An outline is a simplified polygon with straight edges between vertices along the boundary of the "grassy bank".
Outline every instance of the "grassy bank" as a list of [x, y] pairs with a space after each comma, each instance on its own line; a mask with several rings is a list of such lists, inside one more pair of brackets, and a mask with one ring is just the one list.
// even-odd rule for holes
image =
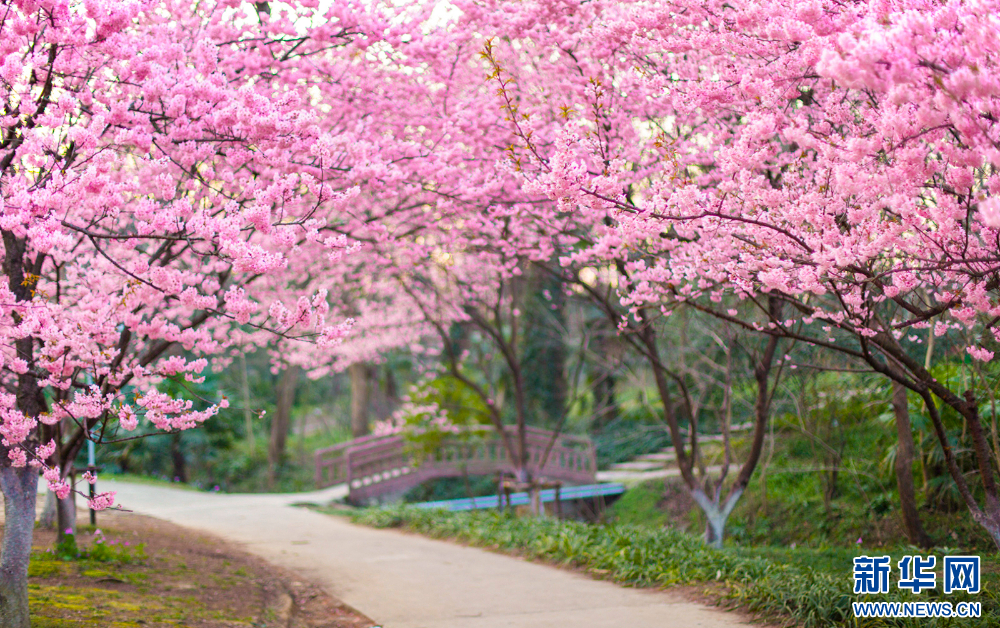
[[[961, 593], [944, 597], [939, 589], [916, 595], [897, 589], [884, 596], [854, 596], [851, 558], [864, 552], [817, 550], [805, 548], [784, 551], [743, 548], [709, 549], [695, 536], [674, 530], [657, 530], [634, 526], [594, 526], [575, 522], [521, 518], [489, 512], [451, 513], [404, 508], [360, 510], [354, 517], [357, 522], [376, 527], [400, 527], [433, 537], [453, 539], [491, 549], [584, 569], [594, 576], [634, 586], [705, 585], [708, 594], [721, 602], [734, 604], [756, 615], [806, 628], [816, 628], [829, 626], [942, 628], [947, 626], [986, 627], [1000, 625], [1000, 598], [997, 594], [1000, 577], [996, 563], [984, 558], [982, 594], [971, 596]], [[854, 619], [851, 601], [942, 601], [981, 601], [984, 616], [977, 619]], [[903, 552], [886, 551], [896, 560]]]

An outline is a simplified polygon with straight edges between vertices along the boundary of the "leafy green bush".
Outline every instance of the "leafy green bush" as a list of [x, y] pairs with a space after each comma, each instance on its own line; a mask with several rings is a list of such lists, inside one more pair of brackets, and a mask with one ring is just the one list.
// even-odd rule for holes
[[55, 557], [62, 561], [85, 560], [123, 565], [143, 562], [147, 557], [144, 544], [131, 545], [127, 542], [106, 539], [98, 530], [93, 541], [88, 547], [82, 548], [78, 545], [74, 534], [65, 534], [56, 544], [53, 550]]
[[80, 553], [74, 534], [64, 534], [57, 542], [53, 550], [56, 557], [63, 561], [74, 560], [80, 557]]
[[[728, 586], [726, 596], [754, 613], [793, 621], [804, 628], [849, 625], [862, 628], [889, 626], [943, 628], [947, 626], [980, 627], [1000, 625], [1000, 599], [989, 585], [977, 596], [950, 595], [949, 601], [981, 601], [984, 616], [977, 619], [854, 619], [851, 601], [913, 601], [912, 595], [898, 590], [886, 595], [854, 595], [849, 562], [834, 571], [823, 571], [754, 555], [746, 548], [716, 550], [705, 546], [701, 539], [672, 529], [656, 530], [631, 526], [593, 526], [578, 522], [519, 517], [487, 511], [453, 513], [398, 507], [358, 511], [354, 521], [375, 527], [401, 527], [434, 537], [449, 538], [544, 560], [583, 567], [621, 583], [642, 586], [720, 582]], [[938, 599], [938, 592], [925, 592], [923, 600]]]

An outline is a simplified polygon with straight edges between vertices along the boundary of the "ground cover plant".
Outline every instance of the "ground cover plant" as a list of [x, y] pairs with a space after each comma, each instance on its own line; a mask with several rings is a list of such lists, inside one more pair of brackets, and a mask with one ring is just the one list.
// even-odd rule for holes
[[[1000, 620], [1000, 596], [995, 589], [1000, 582], [1000, 567], [995, 562], [985, 569], [983, 592], [976, 596], [951, 595], [948, 599], [956, 602], [965, 599], [982, 602], [983, 616], [977, 619], [865, 619], [852, 617], [851, 601], [913, 601], [907, 592], [894, 591], [885, 596], [854, 596], [850, 559], [864, 551], [843, 552], [844, 562], [814, 559], [809, 567], [745, 548], [709, 548], [695, 536], [675, 530], [623, 525], [595, 525], [551, 519], [525, 518], [488, 512], [452, 513], [404, 508], [365, 509], [354, 514], [354, 521], [381, 528], [398, 527], [435, 537], [452, 539], [495, 550], [578, 567], [594, 576], [634, 586], [707, 585], [711, 596], [767, 618], [805, 628], [846, 625], [871, 627], [884, 626], [928, 627], [949, 626], [995, 626]], [[895, 558], [914, 551], [886, 551]], [[937, 590], [923, 599], [944, 599]], [[803, 549], [800, 553], [807, 557], [813, 550]]]

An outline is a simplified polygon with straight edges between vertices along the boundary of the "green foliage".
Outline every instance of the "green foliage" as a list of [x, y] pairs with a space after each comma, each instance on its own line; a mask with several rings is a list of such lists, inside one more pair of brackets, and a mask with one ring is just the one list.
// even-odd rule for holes
[[[727, 535], [737, 543], [772, 546], [807, 545], [819, 548], [850, 546], [860, 537], [865, 545], [902, 546], [908, 543], [902, 526], [894, 464], [896, 437], [895, 420], [889, 405], [890, 389], [884, 380], [852, 374], [828, 373], [788, 383], [791, 389], [801, 391], [798, 410], [774, 413], [774, 442], [765, 442], [765, 453], [750, 484], [728, 523]], [[989, 553], [996, 549], [988, 534], [968, 516], [966, 506], [954, 497], [954, 483], [944, 466], [943, 455], [924, 413], [923, 401], [911, 395], [908, 406], [918, 451], [913, 470], [922, 523], [935, 544]], [[974, 491], [981, 491], [969, 442], [961, 443], [961, 420], [945, 412], [955, 453]], [[943, 367], [938, 371], [943, 378], [948, 374]]]
[[[167, 379], [160, 385], [163, 391], [192, 401], [198, 410], [226, 396], [232, 405], [198, 427], [175, 434], [164, 434], [142, 420], [138, 429], [129, 435], [144, 435], [148, 437], [97, 446], [97, 462], [108, 474], [135, 474], [181, 484], [178, 463], [182, 464], [188, 485], [208, 491], [255, 492], [269, 490], [267, 452], [270, 425], [268, 418], [274, 415], [274, 394], [279, 376], [271, 372], [268, 353], [259, 351], [246, 358], [252, 420], [247, 430], [242, 391], [242, 365], [239, 359], [221, 373], [205, 371], [205, 382], [194, 383], [178, 378]], [[312, 451], [351, 439], [351, 433], [346, 421], [350, 396], [343, 375], [335, 374], [318, 381], [300, 378], [292, 411], [291, 434], [288, 440], [286, 460], [279, 466], [273, 490], [296, 491], [313, 489]], [[86, 467], [85, 453], [81, 453], [76, 466]], [[302, 428], [307, 423], [311, 427], [307, 434]]]
[[65, 561], [78, 559], [81, 555], [74, 534], [65, 534], [56, 543], [53, 551], [56, 557]]
[[664, 526], [668, 520], [667, 514], [657, 507], [663, 493], [647, 485], [639, 485], [628, 490], [612, 505], [611, 514], [617, 522], [627, 525], [635, 525], [656, 528]]
[[655, 452], [669, 445], [670, 438], [665, 425], [649, 413], [637, 410], [611, 422], [597, 435], [593, 438], [597, 454], [598, 468], [606, 468], [613, 464], [630, 460], [644, 454]]
[[409, 394], [410, 400], [409, 411], [404, 414], [404, 433], [412, 448], [419, 453], [429, 455], [435, 452], [444, 439], [453, 437], [453, 427], [463, 428], [456, 436], [467, 439], [476, 439], [477, 428], [488, 428], [491, 424], [489, 410], [485, 403], [467, 384], [448, 374], [412, 388]]
[[498, 489], [495, 476], [473, 476], [466, 478], [457, 477], [451, 478], [441, 478], [429, 481], [408, 491], [403, 497], [404, 503], [414, 503], [495, 495]]
[[116, 542], [107, 542], [102, 539], [97, 539], [84, 553], [86, 558], [90, 560], [105, 563], [124, 564], [139, 563], [147, 559], [144, 544], [130, 546]]
[[89, 546], [82, 548], [77, 544], [75, 535], [67, 534], [57, 541], [52, 551], [56, 559], [63, 561], [91, 561], [121, 565], [141, 563], [147, 559], [144, 544], [133, 545], [115, 540], [109, 540], [99, 533]]
[[527, 287], [521, 319], [522, 372], [527, 400], [527, 410], [535, 425], [551, 429], [557, 425], [567, 411], [567, 384], [566, 371], [567, 353], [565, 305], [566, 299], [563, 286], [557, 277], [531, 268], [528, 272]]
[[[850, 625], [860, 628], [898, 627], [943, 628], [947, 626], [978, 627], [995, 626], [1000, 622], [1000, 598], [994, 590], [997, 577], [992, 573], [983, 574], [988, 583], [979, 596], [950, 595], [949, 601], [981, 601], [984, 617], [977, 619], [854, 619], [851, 608], [852, 601], [912, 601], [912, 594], [895, 590], [884, 596], [854, 596], [850, 567], [854, 554], [847, 553], [822, 556], [810, 565], [796, 563], [790, 553], [783, 558], [742, 548], [717, 550], [705, 546], [699, 538], [674, 530], [645, 528], [625, 525], [601, 526], [552, 519], [522, 518], [491, 512], [453, 513], [406, 508], [361, 510], [353, 517], [357, 522], [376, 527], [399, 527], [438, 538], [451, 538], [481, 546], [582, 568], [621, 583], [639, 586], [659, 586], [716, 582], [725, 584], [725, 596], [736, 600], [748, 610], [769, 617], [791, 620], [804, 628]], [[923, 599], [939, 599], [938, 592], [925, 592]]]

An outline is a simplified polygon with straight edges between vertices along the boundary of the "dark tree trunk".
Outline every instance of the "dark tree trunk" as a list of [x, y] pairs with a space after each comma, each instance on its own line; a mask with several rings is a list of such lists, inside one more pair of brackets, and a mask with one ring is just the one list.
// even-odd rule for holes
[[892, 400], [898, 437], [895, 468], [905, 531], [911, 543], [922, 548], [932, 548], [932, 542], [922, 527], [917, 507], [912, 470], [915, 450], [908, 408], [906, 388], [897, 382], [892, 381]]
[[399, 405], [398, 386], [391, 365], [385, 363], [381, 368], [373, 366], [369, 367], [369, 415], [379, 421], [383, 421], [390, 418]]
[[[882, 331], [870, 340], [885, 354], [905, 369], [906, 373], [901, 374], [893, 367], [885, 365], [874, 358], [874, 354], [866, 354], [866, 362], [876, 370], [894, 379], [904, 376], [911, 381], [901, 380], [903, 384], [921, 396], [926, 406], [949, 473], [954, 481], [959, 494], [968, 507], [972, 518], [989, 533], [996, 546], [1000, 549], [1000, 491], [996, 482], [991, 454], [978, 412], [978, 406], [974, 391], [967, 390], [963, 399], [946, 385], [936, 378], [902, 349], [897, 340], [891, 333]], [[936, 397], [959, 413], [967, 422], [978, 467], [984, 503], [981, 507], [976, 495], [969, 485], [952, 449], [942, 418], [932, 396]]]
[[348, 367], [352, 390], [351, 403], [351, 428], [353, 437], [358, 438], [369, 434], [370, 378], [370, 370], [367, 364], [360, 362], [355, 362]]
[[61, 499], [56, 498], [56, 518], [57, 534], [60, 539], [66, 535], [76, 533], [76, 504], [75, 495], [72, 493], [65, 498]]
[[31, 467], [14, 468], [7, 466], [0, 468], [0, 484], [5, 500], [5, 518], [3, 539], [0, 551], [0, 625], [4, 628], [30, 628], [28, 605], [28, 586], [27, 579], [35, 516], [38, 476], [37, 470]]
[[390, 415], [399, 401], [398, 386], [392, 369], [388, 363], [385, 367], [385, 393]]
[[57, 517], [57, 509], [56, 496], [52, 491], [47, 491], [43, 511], [39, 517], [38, 522], [39, 527], [50, 530], [56, 529]]
[[268, 452], [269, 473], [268, 478], [269, 487], [273, 488], [279, 468], [284, 463], [287, 438], [290, 426], [290, 416], [295, 397], [295, 392], [299, 371], [299, 366], [289, 366], [284, 370], [278, 384], [276, 404], [276, 410], [271, 422], [271, 428]]
[[[4, 628], [30, 628], [28, 603], [27, 573], [33, 535], [38, 477], [38, 470], [32, 467], [11, 468], [7, 446], [0, 446], [0, 487], [5, 499], [5, 521], [2, 545], [0, 549], [0, 625]], [[37, 417], [46, 410], [46, 403], [35, 372], [34, 351], [34, 337], [17, 339], [14, 347], [19, 358], [26, 363], [27, 369], [18, 375], [16, 389], [11, 391], [16, 395], [17, 409], [29, 417]], [[27, 257], [26, 240], [16, 237], [12, 231], [2, 230], [4, 255], [2, 266], [10, 291], [18, 303], [29, 302], [33, 297], [31, 282], [26, 281], [26, 270], [34, 267]], [[36, 431], [23, 443], [29, 447], [38, 446]], [[16, 325], [22, 321], [16, 310], [11, 316]], [[34, 261], [34, 266], [41, 266], [42, 254], [38, 253]]]
[[619, 416], [620, 412], [616, 396], [616, 370], [620, 362], [623, 351], [622, 342], [617, 335], [617, 330], [606, 322], [601, 331], [602, 335], [598, 340], [598, 348], [601, 359], [597, 366], [597, 380], [594, 386], [594, 396], [596, 414], [593, 428], [598, 432], [602, 431], [605, 427]]
[[186, 461], [181, 440], [182, 436], [180, 432], [172, 434], [171, 447], [170, 451], [173, 468], [173, 476], [175, 482], [187, 483], [186, 468]]
[[599, 433], [612, 421], [618, 416], [619, 412], [615, 395], [615, 385], [616, 383], [614, 374], [609, 372], [604, 374], [595, 384], [594, 391], [596, 415], [593, 426], [594, 431]]
[[536, 423], [550, 426], [560, 422], [565, 412], [568, 393], [568, 384], [565, 370], [566, 358], [565, 334], [566, 324], [564, 287], [559, 279], [533, 266], [527, 270], [525, 280], [518, 290], [526, 298], [522, 299], [524, 311], [518, 319], [518, 323], [522, 330], [520, 343], [512, 348], [518, 352], [528, 411]]

